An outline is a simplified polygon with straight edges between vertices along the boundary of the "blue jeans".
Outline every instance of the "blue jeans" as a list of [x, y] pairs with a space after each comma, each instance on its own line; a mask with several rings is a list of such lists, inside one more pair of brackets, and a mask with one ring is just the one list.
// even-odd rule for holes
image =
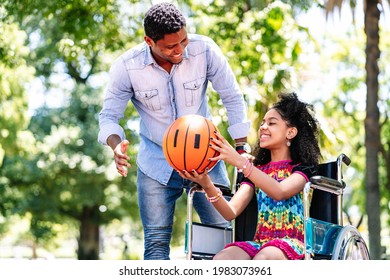
[[[191, 181], [182, 179], [176, 171], [173, 172], [167, 186], [163, 185], [147, 176], [138, 168], [137, 177], [137, 184], [139, 208], [144, 230], [144, 260], [168, 260], [170, 252], [170, 245], [176, 200], [182, 195], [184, 188], [188, 192]], [[193, 199], [193, 205], [199, 216], [202, 223], [211, 225], [224, 226], [230, 225], [215, 209], [211, 203], [207, 201], [203, 193], [195, 192]], [[224, 163], [220, 161], [212, 170], [210, 174], [214, 182], [224, 185], [230, 186]]]

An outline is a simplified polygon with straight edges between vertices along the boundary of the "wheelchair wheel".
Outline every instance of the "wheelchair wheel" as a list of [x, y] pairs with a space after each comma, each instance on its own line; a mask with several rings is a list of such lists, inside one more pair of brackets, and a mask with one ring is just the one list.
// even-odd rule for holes
[[368, 250], [365, 241], [355, 227], [348, 225], [343, 228], [340, 232], [337, 238], [333, 251], [332, 256], [332, 260], [368, 260], [370, 259]]

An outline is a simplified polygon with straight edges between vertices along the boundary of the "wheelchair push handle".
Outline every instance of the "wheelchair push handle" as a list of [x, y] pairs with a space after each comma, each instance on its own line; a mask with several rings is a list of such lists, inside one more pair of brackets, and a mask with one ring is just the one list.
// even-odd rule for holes
[[351, 160], [348, 156], [343, 153], [339, 155], [337, 159], [337, 161], [341, 163], [342, 162], [348, 166], [350, 165], [351, 161]]
[[342, 163], [346, 164], [346, 166], [349, 166], [351, 162], [351, 159], [343, 153], [339, 155], [336, 162], [337, 164], [337, 179], [340, 183], [344, 183], [342, 182], [343, 178], [342, 167]]
[[[348, 166], [351, 162], [350, 158], [343, 153], [338, 156], [336, 161], [331, 162], [323, 164], [324, 169], [320, 173], [319, 175], [310, 178], [308, 184], [305, 188], [319, 189], [323, 191], [339, 195], [342, 193], [346, 185], [343, 179], [342, 167], [343, 163]], [[335, 167], [335, 169], [332, 168]]]

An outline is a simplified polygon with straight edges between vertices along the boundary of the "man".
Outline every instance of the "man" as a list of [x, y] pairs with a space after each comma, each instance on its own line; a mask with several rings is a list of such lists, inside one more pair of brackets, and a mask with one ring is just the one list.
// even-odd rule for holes
[[[127, 150], [129, 143], [125, 138], [124, 130], [118, 124], [120, 119], [124, 117], [124, 112], [129, 100], [134, 105], [140, 116], [140, 144], [137, 159], [137, 185], [140, 213], [144, 229], [144, 259], [169, 259], [170, 248], [175, 202], [189, 186], [190, 181], [182, 179], [178, 173], [165, 160], [161, 145], [166, 128], [178, 117], [190, 114], [198, 114], [211, 119], [206, 92], [208, 80], [219, 94], [227, 110], [229, 121], [229, 133], [236, 142], [241, 143], [245, 142], [250, 126], [246, 113], [246, 105], [233, 73], [220, 49], [211, 39], [204, 36], [187, 34], [185, 18], [173, 4], [161, 3], [151, 7], [144, 17], [144, 42], [121, 55], [113, 64], [110, 73], [110, 79], [99, 120], [100, 129], [98, 138], [100, 143], [109, 145], [114, 152], [114, 159], [118, 173], [125, 177], [130, 166]], [[202, 223], [223, 226], [227, 223], [200, 192], [194, 196], [194, 206], [201, 219]], [[220, 161], [209, 173], [214, 183], [230, 186], [224, 162]]]

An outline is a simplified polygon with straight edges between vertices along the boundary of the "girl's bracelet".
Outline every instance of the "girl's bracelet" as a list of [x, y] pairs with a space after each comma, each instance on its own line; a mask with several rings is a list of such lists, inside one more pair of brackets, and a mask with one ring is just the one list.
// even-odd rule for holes
[[245, 176], [246, 178], [249, 177], [253, 170], [254, 166], [254, 165], [252, 162], [251, 165], [247, 174], [244, 174], [244, 178]]
[[243, 172], [246, 168], [248, 164], [250, 161], [251, 160], [247, 159], [242, 168], [243, 169], [238, 169], [238, 172]]
[[205, 196], [208, 201], [212, 203], [217, 202], [222, 196], [222, 192], [219, 188], [218, 191], [216, 195], [211, 197], [208, 196], [206, 192], [205, 195]]

